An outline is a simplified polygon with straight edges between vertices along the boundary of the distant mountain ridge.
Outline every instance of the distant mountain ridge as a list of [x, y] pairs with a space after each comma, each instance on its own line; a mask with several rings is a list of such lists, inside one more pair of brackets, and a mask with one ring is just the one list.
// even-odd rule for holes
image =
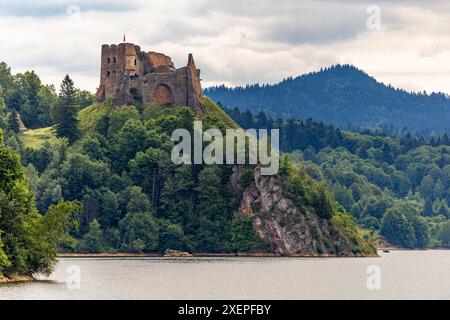
[[413, 93], [381, 83], [361, 70], [351, 65], [337, 65], [294, 78], [288, 78], [274, 85], [263, 85], [257, 84], [240, 87], [230, 88], [223, 86], [210, 87], [204, 90], [205, 95], [229, 108], [238, 107], [242, 110], [249, 110], [253, 112], [264, 111], [270, 116], [287, 118], [291, 117], [304, 119], [309, 118], [341, 126], [373, 127], [379, 125], [393, 124], [400, 128], [405, 127], [412, 131], [432, 131], [440, 133], [450, 130], [450, 100], [444, 93]]

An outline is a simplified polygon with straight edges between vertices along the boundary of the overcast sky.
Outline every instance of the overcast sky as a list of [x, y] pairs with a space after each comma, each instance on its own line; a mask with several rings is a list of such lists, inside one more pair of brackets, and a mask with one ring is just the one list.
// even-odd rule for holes
[[[67, 72], [73, 77], [78, 87], [94, 91], [99, 83], [100, 54], [101, 44], [121, 43], [125, 32], [128, 41], [140, 45], [143, 50], [163, 52], [171, 56], [178, 68], [186, 64], [188, 53], [192, 52], [198, 66], [202, 71], [203, 87], [216, 84], [239, 85], [256, 82], [273, 83], [289, 76], [295, 76], [337, 63], [353, 64], [384, 82], [410, 90], [442, 91], [450, 94], [450, 2], [433, 0], [362, 1], [358, 0], [182, 0], [135, 0], [131, 1], [111, 0], [0, 0], [0, 59], [8, 63], [15, 73], [34, 69], [44, 82], [58, 85]], [[377, 5], [381, 11], [381, 29], [368, 28], [367, 22], [374, 27], [373, 11], [367, 12], [370, 5]]]

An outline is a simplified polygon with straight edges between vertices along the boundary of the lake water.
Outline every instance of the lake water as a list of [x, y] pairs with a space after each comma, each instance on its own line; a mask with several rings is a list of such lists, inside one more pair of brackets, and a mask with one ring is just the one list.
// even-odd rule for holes
[[429, 251], [391, 251], [391, 253], [380, 253], [380, 258], [204, 258], [68, 258], [60, 259], [55, 272], [48, 278], [29, 283], [0, 285], [0, 299], [450, 299], [450, 251], [431, 250]]

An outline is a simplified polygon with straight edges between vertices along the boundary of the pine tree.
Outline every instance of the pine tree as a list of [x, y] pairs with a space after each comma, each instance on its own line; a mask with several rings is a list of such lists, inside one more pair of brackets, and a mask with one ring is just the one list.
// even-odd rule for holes
[[422, 213], [422, 216], [433, 216], [433, 204], [431, 200], [426, 198], [425, 203]]
[[19, 133], [20, 131], [19, 117], [17, 112], [14, 108], [9, 115], [8, 124], [9, 129], [15, 133]]
[[67, 137], [70, 143], [75, 141], [79, 137], [80, 133], [78, 127], [78, 121], [77, 114], [78, 108], [77, 97], [77, 93], [73, 82], [69, 75], [66, 75], [63, 80], [61, 86], [56, 111], [55, 118], [57, 125], [57, 135], [60, 137]]

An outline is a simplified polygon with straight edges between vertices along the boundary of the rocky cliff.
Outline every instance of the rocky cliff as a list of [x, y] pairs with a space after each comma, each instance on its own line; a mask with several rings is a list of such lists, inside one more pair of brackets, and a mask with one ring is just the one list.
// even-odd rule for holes
[[[262, 176], [257, 168], [254, 172], [252, 181], [242, 191], [243, 169], [235, 166], [231, 179], [231, 183], [233, 191], [242, 193], [238, 214], [252, 219], [254, 228], [260, 238], [268, 243], [273, 253], [289, 256], [361, 256], [375, 254], [373, 246], [345, 227], [333, 225], [333, 218], [329, 220], [320, 218], [312, 209], [305, 206], [298, 206], [283, 194], [283, 182], [278, 176]], [[344, 213], [336, 213], [337, 216]]]

